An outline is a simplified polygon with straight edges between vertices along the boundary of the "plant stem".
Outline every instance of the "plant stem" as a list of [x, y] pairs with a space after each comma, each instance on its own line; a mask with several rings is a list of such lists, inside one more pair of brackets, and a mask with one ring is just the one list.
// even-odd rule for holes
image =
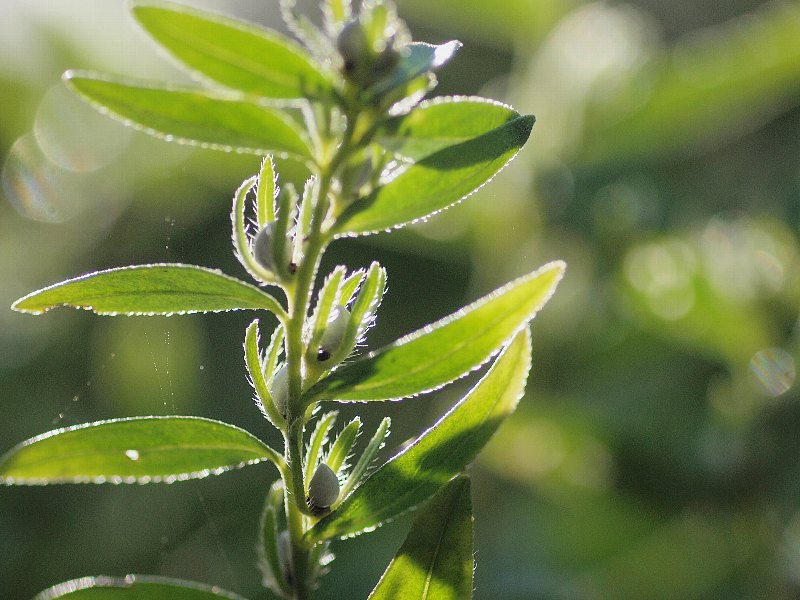
[[303, 438], [306, 407], [302, 404], [303, 380], [302, 362], [304, 355], [303, 332], [316, 276], [323, 252], [330, 240], [330, 235], [323, 231], [323, 224], [329, 209], [329, 196], [334, 178], [339, 168], [347, 158], [352, 150], [353, 130], [357, 113], [350, 113], [347, 120], [347, 128], [341, 144], [328, 164], [322, 167], [319, 177], [319, 188], [304, 256], [292, 283], [287, 289], [288, 319], [286, 323], [286, 348], [289, 389], [288, 422], [285, 443], [287, 469], [285, 506], [288, 529], [292, 546], [292, 578], [290, 583], [294, 591], [294, 600], [304, 600], [309, 597], [309, 546], [303, 541], [304, 529], [304, 515], [311, 514], [306, 505], [303, 462], [304, 457]]

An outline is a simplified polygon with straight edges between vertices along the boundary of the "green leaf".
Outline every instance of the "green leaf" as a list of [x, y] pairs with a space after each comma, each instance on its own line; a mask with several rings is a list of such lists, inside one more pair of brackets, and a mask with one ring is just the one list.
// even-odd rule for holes
[[0, 458], [0, 483], [10, 485], [39, 485], [57, 483], [153, 483], [201, 478], [265, 460], [280, 464], [282, 460], [276, 452], [247, 432], [232, 425], [198, 417], [176, 416], [149, 416], [94, 422], [52, 431], [23, 442]]
[[489, 132], [521, 116], [509, 106], [492, 100], [475, 97], [441, 97], [420, 104], [417, 108], [407, 115], [390, 119], [376, 135], [375, 141], [392, 152], [417, 161], [448, 147], [463, 143]]
[[512, 282], [459, 311], [337, 370], [308, 391], [310, 401], [336, 400], [341, 402], [395, 400], [434, 390], [464, 375], [484, 363], [507, 340], [536, 314], [552, 295], [563, 274], [565, 266], [563, 262], [557, 261]]
[[85, 577], [59, 584], [37, 595], [34, 600], [54, 600], [67, 597], [71, 600], [245, 600], [241, 596], [212, 587], [197, 583], [162, 577], [137, 575], [129, 575], [123, 578], [103, 576], [93, 577]]
[[416, 163], [394, 179], [380, 187], [368, 196], [353, 203], [343, 212], [332, 228], [337, 237], [369, 234], [398, 227], [418, 220], [445, 209], [470, 195], [489, 181], [513, 158], [528, 139], [534, 123], [534, 116], [521, 116], [477, 138], [441, 150]]
[[12, 309], [37, 315], [61, 305], [87, 309], [106, 315], [165, 315], [250, 309], [266, 309], [282, 315], [283, 310], [275, 299], [257, 288], [215, 270], [185, 264], [155, 264], [119, 268], [91, 273], [53, 285], [32, 293], [14, 303]]
[[416, 442], [389, 460], [343, 501], [339, 508], [316, 524], [305, 536], [308, 543], [355, 535], [375, 527], [413, 508], [428, 498], [468, 465], [488, 441], [504, 419], [513, 412], [523, 393], [530, 364], [530, 333], [524, 328], [498, 358], [483, 379], [457, 404], [430, 429], [421, 435]]
[[405, 541], [367, 600], [467, 600], [472, 598], [473, 572], [473, 533], [470, 482], [468, 477], [460, 475], [443, 488], [421, 509]]
[[297, 44], [274, 31], [212, 13], [191, 9], [181, 4], [165, 2], [140, 1], [133, 4], [132, 13], [145, 31], [188, 68], [189, 73], [195, 77], [216, 82], [230, 88], [263, 97], [288, 99], [326, 96], [333, 87], [329, 78], [306, 52]]
[[311, 152], [299, 127], [279, 109], [261, 105], [233, 96], [191, 88], [168, 87], [139, 81], [124, 81], [96, 74], [70, 71], [63, 75], [66, 83], [100, 110], [130, 126], [162, 139], [216, 150], [245, 152], [261, 155], [274, 153], [284, 157], [311, 159]]

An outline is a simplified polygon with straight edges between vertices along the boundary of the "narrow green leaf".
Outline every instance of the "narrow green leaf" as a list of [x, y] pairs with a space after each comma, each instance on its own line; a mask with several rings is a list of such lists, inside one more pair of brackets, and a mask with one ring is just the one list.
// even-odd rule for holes
[[361, 483], [362, 479], [373, 462], [379, 451], [384, 447], [386, 439], [390, 433], [391, 420], [390, 417], [384, 417], [356, 463], [353, 467], [340, 491], [339, 499], [333, 505], [334, 509]]
[[474, 97], [441, 97], [420, 104], [418, 108], [406, 115], [390, 119], [376, 135], [375, 141], [391, 151], [417, 161], [448, 147], [463, 143], [489, 132], [521, 116], [509, 106], [489, 99]]
[[319, 462], [321, 451], [328, 438], [328, 434], [332, 428], [338, 415], [338, 411], [331, 411], [321, 416], [317, 422], [316, 426], [310, 438], [306, 455], [306, 463], [304, 476], [306, 484], [311, 480]]
[[361, 285], [365, 276], [365, 269], [358, 269], [341, 282], [340, 289], [339, 304], [346, 307], [350, 302], [354, 295]]
[[122, 578], [104, 576], [86, 577], [62, 583], [40, 593], [33, 600], [53, 600], [64, 598], [72, 600], [245, 600], [241, 596], [212, 587], [197, 583], [156, 576], [130, 575]]
[[267, 156], [263, 158], [257, 182], [256, 218], [259, 229], [265, 227], [267, 224], [275, 219], [275, 203], [277, 187], [277, 173], [272, 156]]
[[69, 71], [64, 77], [66, 83], [100, 110], [130, 126], [165, 140], [218, 150], [244, 152], [262, 155], [274, 153], [282, 157], [291, 157], [305, 160], [311, 158], [311, 152], [298, 125], [279, 109], [261, 105], [228, 95], [191, 88], [166, 87], [145, 82], [129, 82], [95, 74]]
[[278, 479], [272, 485], [265, 501], [261, 516], [259, 531], [259, 537], [257, 545], [258, 566], [262, 573], [262, 584], [282, 595], [288, 595], [292, 592], [286, 581], [281, 563], [279, 546], [280, 542], [278, 523], [278, 515], [283, 509], [284, 488], [282, 479]]
[[443, 488], [421, 509], [405, 541], [367, 600], [467, 600], [472, 598], [473, 572], [473, 533], [470, 482], [468, 477], [460, 475]]
[[524, 328], [497, 359], [487, 374], [471, 391], [431, 428], [421, 435], [416, 442], [388, 461], [342, 502], [338, 509], [317, 523], [306, 535], [306, 540], [310, 543], [336, 538], [352, 536], [378, 526], [416, 506], [432, 495], [471, 462], [507, 416], [513, 412], [523, 393], [530, 365], [530, 333]]
[[334, 473], [338, 473], [347, 459], [360, 432], [361, 426], [361, 421], [359, 417], [354, 417], [336, 438], [331, 448], [325, 461]]
[[337, 237], [369, 234], [402, 226], [443, 210], [469, 196], [489, 181], [513, 158], [528, 139], [534, 123], [534, 116], [522, 116], [476, 138], [441, 150], [421, 160], [365, 198], [352, 203], [342, 214], [332, 228]]
[[552, 295], [563, 274], [565, 266], [563, 262], [557, 261], [512, 282], [459, 311], [337, 370], [308, 391], [309, 401], [337, 400], [341, 402], [395, 400], [434, 390], [461, 377], [485, 362], [517, 331], [531, 320]]
[[91, 273], [50, 286], [29, 294], [13, 304], [12, 309], [37, 315], [59, 306], [69, 306], [91, 310], [96, 313], [106, 315], [165, 315], [250, 309], [267, 309], [281, 316], [284, 312], [276, 299], [255, 287], [215, 270], [190, 265], [165, 263], [117, 268]]
[[278, 454], [249, 433], [232, 425], [198, 417], [176, 416], [150, 416], [94, 422], [52, 431], [23, 442], [0, 458], [0, 483], [10, 485], [40, 485], [56, 483], [156, 483], [201, 478], [269, 459], [278, 465], [283, 461]]
[[317, 295], [317, 299], [312, 317], [310, 322], [312, 325], [312, 332], [308, 346], [309, 355], [308, 360], [313, 361], [328, 318], [333, 307], [337, 302], [340, 296], [340, 288], [342, 280], [346, 272], [346, 268], [342, 266], [337, 266], [326, 278], [320, 290]]
[[259, 347], [259, 320], [255, 320], [247, 327], [244, 345], [246, 367], [249, 375], [249, 379], [256, 393], [256, 399], [261, 412], [270, 422], [274, 426], [280, 430], [286, 421], [275, 406], [262, 366]]
[[274, 31], [212, 13], [191, 9], [179, 3], [148, 1], [136, 1], [131, 11], [144, 30], [189, 69], [191, 75], [251, 94], [265, 97], [289, 99], [326, 96], [333, 86], [328, 77], [308, 54], [297, 44]]

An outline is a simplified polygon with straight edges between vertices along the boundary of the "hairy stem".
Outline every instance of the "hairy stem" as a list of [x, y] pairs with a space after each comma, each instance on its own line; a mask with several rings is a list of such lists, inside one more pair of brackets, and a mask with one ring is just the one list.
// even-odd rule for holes
[[289, 391], [288, 416], [289, 420], [286, 438], [286, 456], [288, 476], [286, 483], [286, 513], [289, 533], [292, 544], [292, 584], [295, 600], [309, 598], [309, 546], [303, 541], [304, 527], [304, 515], [310, 515], [305, 499], [303, 435], [306, 409], [302, 401], [303, 383], [302, 359], [304, 355], [303, 332], [316, 276], [322, 255], [330, 239], [330, 235], [323, 231], [323, 225], [329, 209], [331, 187], [338, 170], [352, 151], [353, 127], [358, 113], [348, 115], [347, 128], [341, 144], [328, 164], [321, 168], [318, 192], [304, 256], [291, 285], [287, 287], [288, 313], [289, 317], [286, 323], [286, 345]]

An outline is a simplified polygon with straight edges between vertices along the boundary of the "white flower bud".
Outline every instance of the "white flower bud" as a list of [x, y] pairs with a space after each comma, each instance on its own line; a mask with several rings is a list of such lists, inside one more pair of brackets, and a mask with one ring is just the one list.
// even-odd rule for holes
[[289, 392], [288, 377], [288, 370], [285, 363], [274, 373], [270, 388], [273, 404], [281, 415], [285, 416], [288, 403]]
[[[257, 233], [253, 243], [253, 254], [255, 259], [261, 266], [270, 271], [276, 272], [276, 266], [273, 251], [273, 241], [275, 226], [275, 222], [269, 223]], [[285, 241], [284, 258], [288, 264], [292, 257], [292, 241], [288, 236]]]
[[321, 362], [326, 361], [339, 350], [344, 338], [350, 319], [350, 312], [343, 306], [335, 306], [332, 310], [329, 316], [323, 333], [321, 337], [317, 358]]
[[336, 475], [327, 464], [321, 463], [317, 468], [309, 484], [309, 489], [307, 501], [308, 506], [312, 511], [320, 513], [324, 512], [337, 500], [340, 490], [339, 481]]

